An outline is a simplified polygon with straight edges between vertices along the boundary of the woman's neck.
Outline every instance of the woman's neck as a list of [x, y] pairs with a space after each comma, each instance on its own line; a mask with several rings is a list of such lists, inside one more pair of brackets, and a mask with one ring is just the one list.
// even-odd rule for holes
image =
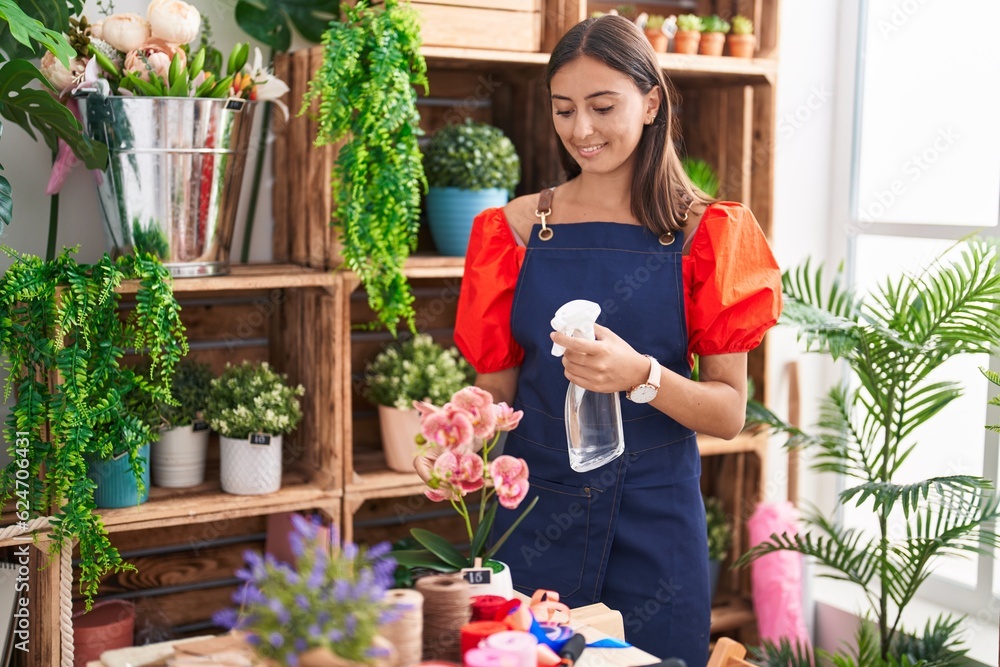
[[569, 183], [573, 185], [572, 196], [575, 202], [582, 206], [603, 209], [622, 209], [628, 211], [631, 207], [631, 193], [632, 177], [631, 173], [596, 174], [583, 172]]

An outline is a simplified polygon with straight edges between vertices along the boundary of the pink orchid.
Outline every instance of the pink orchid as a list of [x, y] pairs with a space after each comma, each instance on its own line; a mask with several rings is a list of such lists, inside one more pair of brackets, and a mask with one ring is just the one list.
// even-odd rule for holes
[[470, 386], [460, 390], [453, 395], [450, 404], [469, 413], [472, 423], [475, 437], [484, 439], [492, 436], [496, 429], [496, 416], [493, 406], [493, 398], [490, 393], [478, 387]]
[[460, 497], [451, 486], [436, 489], [430, 488], [425, 489], [424, 494], [427, 498], [434, 502], [438, 502], [456, 500]]
[[498, 431], [505, 432], [516, 429], [524, 413], [520, 410], [515, 411], [504, 402], [494, 405], [494, 410], [496, 417], [496, 427]]
[[427, 440], [449, 450], [470, 445], [473, 435], [473, 425], [469, 414], [465, 411], [454, 407], [450, 404], [446, 404], [443, 408], [431, 414], [423, 416], [421, 424], [422, 433]]
[[525, 460], [507, 455], [500, 455], [490, 465], [490, 473], [499, 503], [507, 509], [515, 509], [525, 497], [529, 488], [528, 476], [529, 472]]
[[442, 411], [440, 410], [442, 409], [426, 401], [420, 401], [414, 400], [412, 403], [412, 407], [419, 412], [422, 417]]
[[438, 479], [444, 484], [452, 486], [463, 495], [484, 488], [484, 466], [481, 458], [469, 451], [446, 451], [439, 456], [435, 462], [434, 469], [434, 477]]

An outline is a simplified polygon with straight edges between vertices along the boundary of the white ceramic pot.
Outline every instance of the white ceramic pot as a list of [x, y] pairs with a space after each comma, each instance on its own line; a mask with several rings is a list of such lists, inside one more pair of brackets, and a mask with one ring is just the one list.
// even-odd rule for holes
[[181, 488], [199, 485], [205, 480], [205, 465], [209, 435], [210, 431], [206, 424], [201, 424], [196, 431], [193, 425], [182, 426], [161, 430], [159, 442], [152, 444], [151, 460], [153, 483], [159, 487]]
[[[510, 570], [507, 564], [499, 561], [492, 560], [488, 562], [499, 566], [499, 571], [490, 571], [490, 583], [476, 583], [477, 576], [475, 576], [477, 568], [465, 568], [461, 570], [461, 574], [467, 581], [471, 579], [470, 584], [470, 597], [482, 595], [497, 595], [509, 600], [514, 597], [514, 592]], [[485, 564], [481, 569], [495, 570]]]
[[417, 410], [413, 409], [402, 410], [394, 407], [379, 405], [378, 410], [383, 448], [387, 464], [391, 470], [399, 472], [414, 472], [413, 460], [417, 454], [418, 446], [415, 441], [415, 436], [420, 433], [420, 416]]
[[[281, 488], [282, 466], [282, 435], [260, 437], [253, 434], [249, 439], [238, 439], [220, 436], [220, 473], [222, 490], [228, 493], [243, 495], [258, 495], [276, 492]], [[255, 439], [268, 441], [257, 444], [250, 441]]]

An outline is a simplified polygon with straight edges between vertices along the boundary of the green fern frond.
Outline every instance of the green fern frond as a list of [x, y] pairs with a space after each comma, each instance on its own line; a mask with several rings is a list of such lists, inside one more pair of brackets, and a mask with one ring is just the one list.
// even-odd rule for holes
[[961, 646], [960, 630], [962, 618], [942, 615], [935, 618], [933, 625], [929, 619], [924, 627], [922, 635], [914, 635], [901, 631], [892, 647], [892, 653], [900, 658], [904, 656], [914, 662], [918, 662], [929, 667], [957, 667], [968, 663], [964, 657], [968, 653], [968, 649]]
[[751, 650], [752, 660], [762, 667], [813, 667], [818, 664], [815, 660], [811, 646], [803, 645], [796, 640], [793, 644], [788, 638], [782, 638], [778, 644], [766, 640], [762, 645]]
[[910, 484], [900, 485], [889, 482], [872, 481], [846, 489], [840, 493], [840, 501], [845, 504], [855, 499], [855, 505], [860, 507], [869, 497], [873, 499], [873, 511], [896, 506], [900, 501], [905, 517], [909, 516], [910, 512], [918, 508], [921, 502], [929, 498], [932, 490], [939, 494], [946, 494], [948, 489], [987, 489], [992, 487], [991, 483], [983, 478], [965, 475], [937, 477]]

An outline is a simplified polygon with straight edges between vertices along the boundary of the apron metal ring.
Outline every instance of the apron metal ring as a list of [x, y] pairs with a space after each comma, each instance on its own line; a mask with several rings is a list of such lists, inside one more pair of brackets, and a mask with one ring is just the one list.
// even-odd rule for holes
[[549, 227], [545, 226], [545, 224], [543, 221], [543, 226], [538, 235], [539, 239], [543, 241], [549, 241], [553, 236], [553, 230]]
[[659, 237], [659, 243], [664, 246], [668, 246], [672, 244], [675, 240], [675, 235], [671, 232], [666, 232]]

